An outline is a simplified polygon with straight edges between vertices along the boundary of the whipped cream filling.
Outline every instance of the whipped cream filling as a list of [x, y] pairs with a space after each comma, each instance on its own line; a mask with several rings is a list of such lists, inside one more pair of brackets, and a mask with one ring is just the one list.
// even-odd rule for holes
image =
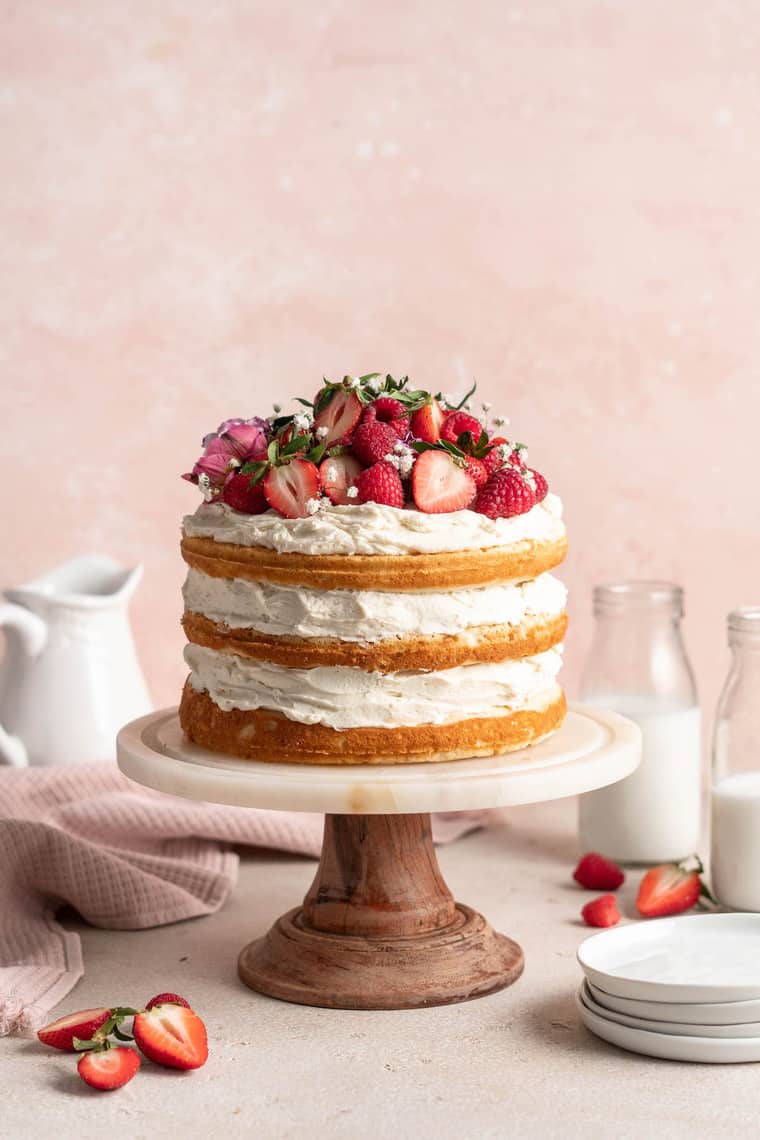
[[267, 708], [303, 724], [321, 724], [336, 729], [377, 726], [394, 727], [447, 723], [482, 716], [499, 716], [551, 697], [562, 662], [562, 645], [535, 656], [495, 663], [477, 663], [431, 672], [412, 671], [381, 674], [344, 666], [292, 669], [191, 644], [185, 647], [185, 659], [191, 671], [190, 684], [198, 691], [205, 691], [223, 711]]
[[557, 616], [565, 609], [567, 590], [560, 580], [547, 573], [522, 584], [505, 584], [436, 592], [390, 592], [366, 590], [320, 590], [236, 579], [216, 578], [191, 568], [182, 590], [186, 609], [234, 629], [247, 628], [271, 635], [307, 638], [329, 638], [362, 644], [415, 635], [458, 634], [470, 628], [498, 624], [517, 626], [529, 618]]
[[247, 546], [262, 546], [282, 553], [358, 555], [435, 553], [513, 545], [524, 541], [559, 540], [565, 535], [561, 499], [551, 493], [527, 513], [509, 518], [491, 519], [470, 509], [436, 515], [423, 513], [414, 508], [395, 508], [373, 503], [343, 506], [323, 505], [317, 513], [305, 518], [287, 519], [272, 509], [256, 516], [239, 513], [223, 503], [202, 503], [194, 513], [183, 519], [184, 533], [189, 537], [207, 537], [219, 542]]

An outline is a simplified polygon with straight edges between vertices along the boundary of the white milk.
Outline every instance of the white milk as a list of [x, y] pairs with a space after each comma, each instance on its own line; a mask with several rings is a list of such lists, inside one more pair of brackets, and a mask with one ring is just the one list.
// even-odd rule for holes
[[652, 698], [608, 695], [594, 698], [586, 703], [612, 709], [637, 722], [642, 729], [643, 751], [641, 766], [623, 781], [581, 796], [579, 811], [579, 833], [582, 850], [597, 851], [619, 862], [652, 864], [680, 860], [696, 852], [700, 834], [701, 797], [701, 716], [699, 707], [674, 706]]
[[752, 771], [729, 776], [712, 787], [712, 818], [711, 863], [713, 889], [722, 905], [735, 910], [760, 911], [760, 771]]

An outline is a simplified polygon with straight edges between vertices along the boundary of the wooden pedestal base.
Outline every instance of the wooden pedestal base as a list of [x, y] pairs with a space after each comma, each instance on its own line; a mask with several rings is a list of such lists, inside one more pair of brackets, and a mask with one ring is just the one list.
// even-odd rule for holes
[[441, 875], [433, 847], [429, 814], [405, 815], [327, 815], [320, 865], [304, 903], [279, 919], [265, 936], [242, 949], [238, 966], [240, 979], [257, 992], [287, 1001], [332, 1008], [375, 1009], [415, 1008], [463, 1001], [497, 991], [517, 980], [523, 969], [523, 953], [517, 944], [493, 930], [483, 917], [465, 905], [456, 904]]

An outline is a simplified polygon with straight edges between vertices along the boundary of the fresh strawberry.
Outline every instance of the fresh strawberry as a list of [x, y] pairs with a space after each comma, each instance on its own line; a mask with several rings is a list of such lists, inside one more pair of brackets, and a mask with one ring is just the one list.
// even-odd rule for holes
[[425, 513], [440, 513], [451, 512], [467, 508], [471, 503], [476, 493], [476, 485], [470, 473], [456, 463], [453, 457], [443, 450], [429, 450], [421, 453], [417, 459], [413, 468], [411, 482], [413, 499], [418, 508]]
[[414, 412], [411, 418], [411, 431], [414, 438], [430, 443], [437, 443], [441, 436], [441, 428], [444, 418], [444, 414], [436, 399], [431, 397], [430, 402]]
[[536, 503], [535, 493], [518, 469], [510, 467], [504, 467], [494, 472], [479, 493], [473, 509], [493, 519], [500, 517], [510, 517], [528, 512]]
[[609, 927], [618, 923], [621, 916], [618, 909], [616, 897], [612, 894], [605, 894], [587, 903], [581, 910], [581, 914], [587, 925], [597, 927]]
[[271, 468], [263, 480], [263, 490], [269, 505], [288, 518], [306, 517], [310, 513], [307, 505], [310, 500], [317, 500], [320, 484], [319, 472], [314, 463], [301, 458], [297, 458], [284, 465]]
[[708, 893], [699, 876], [703, 869], [701, 863], [697, 858], [697, 867], [689, 870], [684, 863], [678, 864], [669, 863], [657, 866], [646, 872], [640, 884], [636, 903], [639, 913], [645, 917], [658, 917], [680, 913], [694, 906], [702, 893]]
[[356, 497], [351, 497], [347, 493], [350, 488], [354, 487], [357, 477], [363, 470], [361, 463], [353, 456], [345, 454], [324, 459], [319, 468], [319, 472], [322, 488], [332, 503], [336, 505], [346, 505], [357, 501]]
[[243, 513], [258, 514], [268, 509], [269, 505], [265, 496], [261, 480], [251, 485], [252, 475], [239, 473], [232, 476], [225, 485], [222, 492], [222, 500], [233, 509]]
[[363, 470], [356, 480], [359, 502], [373, 502], [398, 508], [404, 508], [404, 491], [400, 476], [395, 467], [389, 462], [381, 461]]
[[134, 1077], [140, 1067], [140, 1058], [135, 1049], [119, 1046], [117, 1047], [87, 1052], [82, 1055], [77, 1066], [78, 1072], [83, 1081], [93, 1088], [106, 1091], [122, 1087]]
[[464, 433], [469, 432], [475, 441], [479, 438], [483, 430], [482, 424], [474, 417], [466, 412], [457, 410], [449, 413], [444, 418], [440, 434], [441, 439], [456, 444], [460, 436]]
[[475, 457], [466, 456], [467, 469], [474, 481], [478, 490], [485, 485], [489, 477], [489, 473], [483, 461]]
[[534, 469], [527, 469], [533, 478], [535, 485], [535, 495], [537, 503], [543, 501], [548, 492], [548, 484], [546, 478], [540, 473]]
[[358, 425], [353, 435], [351, 449], [355, 456], [366, 466], [370, 466], [385, 459], [387, 455], [393, 453], [395, 445], [398, 441], [398, 437], [390, 424], [384, 423], [372, 418], [368, 418]]
[[509, 446], [509, 441], [502, 437], [493, 437], [489, 442], [490, 449], [485, 456], [483, 461], [489, 473], [490, 474], [504, 466], [507, 461], [502, 454], [502, 449], [505, 445]]
[[314, 418], [314, 428], [327, 427], [329, 432], [321, 439], [327, 447], [345, 441], [359, 422], [362, 412], [362, 404], [354, 391], [349, 389], [334, 388], [330, 397], [323, 388], [315, 399], [315, 409], [319, 408]]
[[615, 890], [620, 887], [625, 878], [624, 873], [618, 865], [595, 851], [582, 856], [573, 874], [573, 878], [584, 888], [595, 890]]
[[143, 1054], [151, 1060], [168, 1067], [187, 1070], [199, 1068], [207, 1061], [208, 1047], [206, 1027], [201, 1019], [192, 1009], [174, 1004], [161, 1004], [134, 1016], [133, 1027], [134, 1039]]
[[182, 1006], [186, 1008], [190, 1008], [189, 1003], [182, 996], [172, 993], [160, 993], [152, 998], [146, 1004], [146, 1009], [149, 1010], [158, 1005], [166, 1004], [170, 1004]]
[[37, 1035], [40, 1041], [44, 1044], [60, 1050], [74, 1052], [75, 1048], [73, 1042], [74, 1037], [84, 1040], [90, 1040], [97, 1031], [111, 1016], [111, 1010], [103, 1007], [75, 1012], [58, 1019], [38, 1030]]

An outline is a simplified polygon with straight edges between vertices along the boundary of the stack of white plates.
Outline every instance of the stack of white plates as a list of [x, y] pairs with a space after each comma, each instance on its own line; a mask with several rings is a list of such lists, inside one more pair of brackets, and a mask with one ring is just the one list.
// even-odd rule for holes
[[613, 928], [586, 939], [579, 948], [578, 959], [586, 977], [576, 998], [582, 1022], [598, 1037], [630, 1051], [673, 1060], [721, 1063], [760, 1061], [760, 914], [706, 914], [659, 919]]

